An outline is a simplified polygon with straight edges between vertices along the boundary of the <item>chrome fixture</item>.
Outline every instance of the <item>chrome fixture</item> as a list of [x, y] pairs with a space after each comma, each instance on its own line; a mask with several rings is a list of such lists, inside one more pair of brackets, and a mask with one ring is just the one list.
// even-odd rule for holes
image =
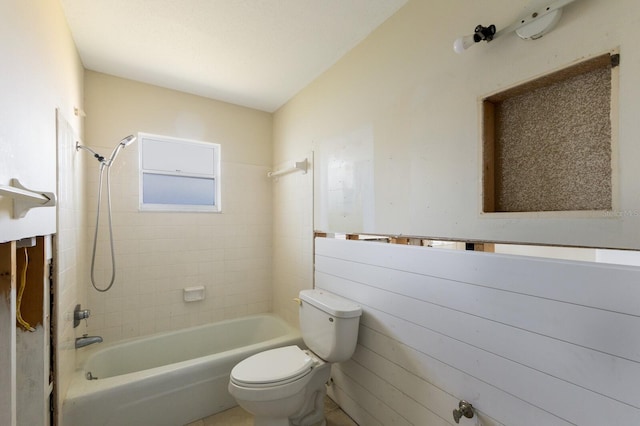
[[495, 25], [490, 25], [486, 27], [480, 25], [476, 26], [473, 34], [461, 37], [455, 40], [453, 47], [456, 53], [460, 53], [477, 43], [484, 40], [488, 42], [504, 34], [515, 32], [521, 39], [530, 40], [538, 39], [553, 29], [561, 17], [562, 12], [562, 8], [576, 0], [555, 0], [547, 5], [530, 13], [514, 22], [513, 24], [503, 29], [496, 31]]
[[104, 156], [101, 155], [92, 149], [86, 146], [82, 145], [78, 142], [76, 142], [76, 151], [82, 149], [92, 153], [95, 158], [103, 165], [107, 167], [111, 166], [111, 165], [117, 156], [120, 150], [134, 142], [137, 138], [133, 135], [129, 135], [121, 140], [116, 146], [113, 150], [108, 160], [106, 160]]
[[474, 412], [472, 404], [466, 401], [460, 400], [458, 408], [453, 410], [453, 415], [454, 421], [458, 424], [463, 416], [470, 419], [474, 417]]
[[85, 310], [81, 310], [81, 305], [77, 304], [74, 310], [74, 314], [73, 318], [74, 320], [73, 325], [75, 329], [78, 325], [79, 325], [81, 320], [84, 319], [86, 320], [90, 315], [90, 310], [86, 309]]
[[[100, 162], [99, 178], [98, 199], [95, 229], [91, 265], [91, 284], [98, 292], [105, 292], [109, 290], [115, 282], [116, 272], [115, 254], [113, 236], [111, 213], [110, 167], [113, 163], [121, 149], [122, 149], [134, 142], [137, 138], [133, 135], [129, 135], [120, 141], [113, 150], [109, 158], [107, 159], [90, 148], [84, 146], [76, 142], [76, 151], [83, 149], [93, 154], [96, 159]], [[109, 237], [110, 245], [112, 272], [109, 284], [104, 288], [100, 288], [96, 285], [95, 274], [95, 266], [96, 250], [99, 226], [103, 183], [103, 173], [106, 166], [107, 170], [107, 205]]]
[[99, 343], [103, 342], [103, 338], [99, 336], [88, 336], [87, 334], [83, 334], [83, 336], [75, 339], [75, 347], [76, 349], [88, 346], [95, 343]]

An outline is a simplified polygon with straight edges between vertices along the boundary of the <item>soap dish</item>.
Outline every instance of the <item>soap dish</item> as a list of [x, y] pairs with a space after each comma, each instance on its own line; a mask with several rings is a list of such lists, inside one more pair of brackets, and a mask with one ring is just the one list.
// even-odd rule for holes
[[202, 300], [205, 298], [205, 290], [204, 286], [196, 286], [184, 288], [184, 302], [190, 302]]

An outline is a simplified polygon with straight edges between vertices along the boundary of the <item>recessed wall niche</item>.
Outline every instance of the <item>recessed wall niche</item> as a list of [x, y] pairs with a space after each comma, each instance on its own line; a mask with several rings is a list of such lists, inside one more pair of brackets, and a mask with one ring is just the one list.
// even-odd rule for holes
[[483, 212], [528, 212], [612, 210], [612, 123], [611, 116], [613, 71], [619, 64], [619, 54], [605, 54], [579, 63], [482, 99], [483, 115]]

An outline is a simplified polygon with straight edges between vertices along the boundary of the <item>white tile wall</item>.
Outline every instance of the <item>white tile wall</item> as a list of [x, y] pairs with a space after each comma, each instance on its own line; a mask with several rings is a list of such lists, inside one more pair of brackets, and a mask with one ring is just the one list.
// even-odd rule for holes
[[58, 231], [54, 239], [56, 248], [54, 261], [57, 274], [54, 300], [56, 304], [55, 319], [57, 326], [57, 351], [56, 355], [58, 374], [56, 383], [61, 401], [69, 385], [76, 361], [74, 343], [77, 331], [73, 327], [72, 314], [76, 304], [86, 305], [86, 287], [78, 284], [84, 275], [88, 258], [84, 235], [86, 226], [84, 205], [85, 193], [83, 174], [85, 158], [75, 152], [75, 142], [79, 139], [64, 116], [58, 112], [57, 136], [58, 150]]
[[[88, 307], [93, 311], [86, 332], [102, 335], [107, 342], [195, 325], [252, 313], [270, 311], [272, 306], [272, 185], [266, 174], [271, 163], [272, 117], [267, 113], [95, 72], [87, 71], [85, 76], [86, 143], [99, 152], [108, 154], [120, 138], [128, 134], [139, 132], [221, 143], [222, 213], [138, 212], [138, 142], [123, 149], [112, 167], [113, 217], [118, 274], [114, 288], [105, 294], [91, 289], [87, 272], [81, 285], [88, 287]], [[87, 245], [92, 244], [97, 198], [98, 163], [91, 159], [85, 170], [87, 178]], [[111, 273], [106, 241], [106, 222], [101, 226], [97, 270], [100, 286], [104, 286]], [[183, 288], [204, 285], [206, 292], [205, 300], [187, 303], [183, 302]], [[189, 125], [185, 125], [184, 117], [189, 117]]]
[[[274, 247], [274, 261], [273, 298], [273, 311], [295, 326], [298, 327], [298, 305], [291, 300], [299, 295], [300, 290], [311, 287], [313, 280], [313, 175], [311, 162], [310, 171], [306, 174], [298, 172], [283, 176], [273, 181], [274, 207], [279, 212], [274, 217], [273, 227]], [[290, 165], [291, 162], [279, 165], [274, 169], [279, 170]], [[312, 162], [312, 153], [308, 153], [307, 157]]]
[[[159, 332], [173, 330], [229, 318], [271, 310], [272, 211], [271, 182], [265, 177], [268, 169], [262, 166], [222, 162], [222, 213], [138, 212], [137, 150], [128, 148], [121, 153], [112, 171], [113, 230], [116, 250], [117, 276], [113, 289], [103, 294], [89, 288], [88, 307], [93, 311], [85, 332], [102, 336], [108, 342]], [[106, 210], [102, 212], [96, 278], [102, 288], [108, 283], [111, 273], [107, 239]], [[89, 199], [87, 245], [92, 245], [97, 198], [97, 169], [99, 164], [91, 162], [87, 169], [88, 176], [94, 176], [88, 184]], [[182, 289], [192, 286], [205, 286], [205, 300], [185, 303]]]

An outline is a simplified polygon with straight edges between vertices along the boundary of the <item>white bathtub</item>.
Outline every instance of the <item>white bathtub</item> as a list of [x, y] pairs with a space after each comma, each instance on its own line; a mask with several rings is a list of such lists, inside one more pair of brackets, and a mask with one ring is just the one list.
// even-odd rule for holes
[[[163, 333], [109, 345], [99, 344], [89, 348], [86, 360], [76, 372], [63, 404], [63, 426], [110, 425], [155, 425], [180, 426], [235, 406], [236, 402], [228, 393], [227, 388], [230, 372], [233, 366], [246, 357], [269, 348], [302, 343], [299, 331], [276, 316], [265, 314], [235, 319], [168, 333]], [[88, 372], [97, 380], [87, 380]]]

